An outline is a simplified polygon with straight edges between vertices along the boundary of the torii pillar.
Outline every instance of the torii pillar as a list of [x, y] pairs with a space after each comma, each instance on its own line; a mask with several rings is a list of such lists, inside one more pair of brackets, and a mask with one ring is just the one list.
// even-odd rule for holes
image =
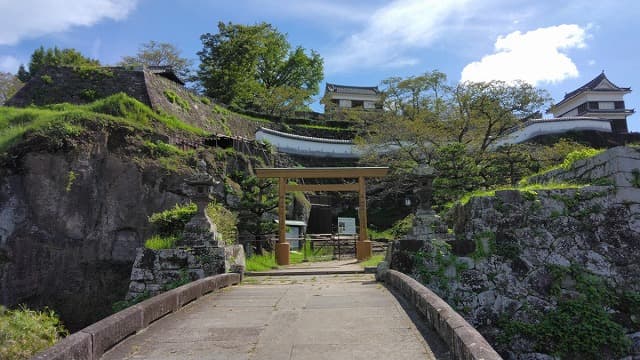
[[[372, 247], [367, 235], [366, 177], [384, 177], [388, 172], [389, 167], [346, 167], [342, 168], [260, 168], [255, 170], [258, 178], [278, 178], [279, 196], [279, 239], [275, 247], [277, 265], [289, 265], [290, 244], [286, 241], [286, 205], [285, 198], [287, 192], [298, 191], [355, 191], [359, 193], [359, 238], [356, 244], [356, 257], [360, 261], [370, 258], [372, 254]], [[358, 183], [336, 184], [290, 185], [286, 182], [291, 178], [295, 179], [308, 178], [319, 178], [358, 179]]]

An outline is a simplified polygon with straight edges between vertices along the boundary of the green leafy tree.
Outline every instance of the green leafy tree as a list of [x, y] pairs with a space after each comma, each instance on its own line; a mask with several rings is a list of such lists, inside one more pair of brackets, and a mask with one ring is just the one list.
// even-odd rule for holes
[[479, 155], [485, 152], [497, 139], [519, 123], [523, 119], [537, 112], [549, 102], [548, 92], [536, 88], [529, 84], [519, 81], [511, 84], [501, 81], [473, 83], [467, 82], [459, 84], [453, 89], [453, 106], [450, 118], [446, 123], [447, 131], [453, 136], [455, 141], [467, 144]]
[[22, 82], [26, 82], [46, 67], [49, 66], [101, 66], [98, 60], [91, 59], [84, 56], [76, 50], [71, 48], [64, 49], [60, 49], [57, 47], [46, 49], [42, 46], [33, 52], [27, 70], [21, 65], [18, 72], [18, 77]]
[[263, 247], [263, 240], [266, 240], [265, 235], [272, 234], [276, 231], [277, 227], [272, 218], [267, 218], [267, 214], [278, 208], [278, 196], [277, 187], [274, 180], [270, 179], [260, 178], [243, 174], [239, 176], [240, 180], [240, 190], [237, 194], [240, 200], [237, 206], [238, 216], [238, 231], [251, 234], [255, 240], [258, 240], [256, 246], [258, 252], [261, 252]]
[[0, 105], [2, 105], [16, 93], [24, 84], [14, 75], [10, 73], [0, 72]]
[[437, 172], [437, 176], [433, 181], [433, 193], [434, 203], [438, 205], [442, 205], [448, 202], [456, 200], [466, 193], [478, 188], [482, 183], [482, 179], [479, 174], [479, 168], [472, 156], [468, 154], [467, 149], [464, 144], [456, 142], [438, 147], [436, 151], [436, 159], [433, 164]]
[[190, 80], [192, 71], [193, 61], [189, 59], [180, 56], [181, 52], [175, 45], [168, 43], [160, 43], [152, 40], [146, 43], [141, 44], [135, 56], [124, 56], [118, 64], [120, 66], [168, 66], [172, 67], [176, 74], [184, 80]]
[[480, 174], [483, 179], [483, 186], [490, 187], [505, 185], [516, 186], [519, 180], [528, 175], [535, 173], [540, 169], [540, 162], [534, 158], [532, 151], [532, 146], [524, 144], [512, 144], [503, 146], [494, 151], [486, 153], [480, 162]]
[[[198, 78], [207, 95], [223, 103], [259, 111], [271, 111], [275, 107], [264, 105], [269, 102], [288, 104], [309, 103], [313, 95], [319, 91], [319, 83], [323, 77], [323, 61], [319, 54], [312, 50], [309, 55], [299, 46], [292, 50], [285, 36], [270, 24], [242, 25], [219, 22], [217, 34], [206, 33], [202, 35], [203, 49], [198, 53], [201, 62], [198, 73]], [[278, 88], [298, 90], [289, 92], [273, 90]], [[276, 98], [265, 101], [269, 97]]]

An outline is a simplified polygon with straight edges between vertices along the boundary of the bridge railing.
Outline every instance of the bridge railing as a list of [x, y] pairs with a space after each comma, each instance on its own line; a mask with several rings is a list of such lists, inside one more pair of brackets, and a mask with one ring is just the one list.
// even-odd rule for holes
[[242, 274], [238, 273], [228, 273], [208, 277], [195, 281], [153, 297], [101, 320], [63, 339], [53, 346], [36, 355], [32, 360], [63, 360], [67, 359], [82, 360], [99, 360], [105, 352], [129, 336], [145, 328], [154, 321], [159, 319], [169, 313], [177, 311], [181, 307], [205, 294], [209, 293], [215, 290], [237, 284], [241, 281]]
[[440, 297], [411, 277], [398, 271], [380, 268], [376, 277], [399, 291], [410, 304], [414, 306], [417, 310], [434, 329], [448, 346], [454, 359], [467, 360], [502, 360], [501, 356], [495, 351], [482, 335]]

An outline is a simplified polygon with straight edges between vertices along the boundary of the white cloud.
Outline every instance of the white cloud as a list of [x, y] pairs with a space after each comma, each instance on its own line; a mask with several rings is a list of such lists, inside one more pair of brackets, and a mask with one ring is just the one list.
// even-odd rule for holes
[[0, 0], [0, 45], [13, 45], [25, 38], [31, 38], [52, 33], [63, 32], [75, 26], [91, 26], [105, 19], [120, 20], [125, 18], [137, 6], [137, 0], [67, 0], [63, 1], [53, 0]]
[[350, 1], [348, 2], [339, 0], [321, 1], [278, 0], [278, 7], [270, 6], [265, 8], [263, 2], [255, 1], [254, 10], [258, 10], [262, 13], [269, 11], [271, 16], [294, 17], [306, 18], [311, 21], [320, 21], [327, 27], [333, 26], [337, 23], [360, 23], [366, 21], [369, 13], [373, 4], [366, 2], [363, 3]]
[[461, 15], [469, 0], [451, 0], [447, 1], [433, 0], [396, 0], [377, 10], [367, 19], [363, 30], [352, 35], [326, 57], [327, 70], [331, 72], [345, 71], [355, 67], [400, 66], [415, 64], [419, 61], [408, 53], [411, 49], [426, 48], [443, 35], [456, 21], [456, 15]]
[[0, 56], [0, 71], [5, 72], [16, 73], [19, 67], [20, 63], [18, 59], [12, 56]]
[[569, 78], [576, 77], [580, 74], [575, 64], [565, 52], [570, 49], [586, 47], [587, 30], [575, 24], [565, 24], [556, 26], [541, 28], [524, 33], [516, 31], [504, 36], [499, 36], [495, 43], [495, 53], [485, 56], [479, 61], [470, 63], [462, 70], [461, 81], [481, 81], [500, 80], [507, 81], [522, 80], [534, 85], [542, 83], [554, 83]]

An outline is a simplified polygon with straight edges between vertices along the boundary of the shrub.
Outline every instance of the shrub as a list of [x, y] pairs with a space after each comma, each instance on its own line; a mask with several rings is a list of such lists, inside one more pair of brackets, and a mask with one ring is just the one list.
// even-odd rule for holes
[[590, 158], [599, 154], [603, 152], [604, 150], [595, 149], [591, 148], [586, 149], [578, 150], [573, 151], [568, 154], [563, 162], [560, 167], [566, 170], [570, 168], [576, 161], [585, 159]]
[[144, 145], [148, 150], [150, 154], [155, 157], [163, 156], [164, 157], [177, 155], [178, 156], [186, 156], [190, 155], [190, 153], [179, 148], [174, 145], [165, 143], [165, 142], [158, 140], [154, 142], [148, 140], [144, 142]]
[[85, 89], [80, 92], [80, 96], [82, 99], [90, 102], [96, 100], [98, 97], [97, 91], [93, 89]]
[[392, 226], [391, 230], [391, 234], [397, 239], [407, 234], [411, 230], [415, 216], [414, 214], [411, 214], [398, 221]]
[[190, 110], [190, 106], [188, 102], [181, 98], [178, 94], [171, 90], [167, 89], [163, 92], [168, 101], [179, 106], [181, 108], [186, 111]]
[[41, 76], [41, 80], [46, 84], [50, 85], [53, 84], [53, 78], [52, 80], [51, 76], [45, 74]]
[[225, 243], [229, 245], [236, 243], [238, 233], [237, 226], [238, 220], [236, 214], [213, 201], [206, 209], [207, 215], [216, 226], [218, 231], [221, 235]]
[[189, 203], [184, 205], [177, 204], [171, 209], [152, 214], [149, 218], [149, 222], [153, 224], [161, 235], [167, 236], [179, 234], [183, 229], [185, 225], [197, 212], [197, 206], [193, 203]]
[[68, 334], [68, 333], [61, 324], [57, 315], [52, 310], [46, 309], [42, 311], [29, 310], [25, 306], [15, 310], [8, 310], [0, 305], [0, 359], [12, 360], [25, 359], [29, 359], [38, 352], [53, 345], [62, 337]]
[[[558, 356], [563, 359], [603, 359], [618, 358], [628, 353], [630, 343], [622, 326], [616, 322], [609, 310], [618, 303], [628, 304], [633, 302], [626, 302], [629, 292], [620, 297], [599, 277], [576, 265], [566, 267], [550, 265], [548, 269], [553, 279], [549, 292], [558, 300], [558, 307], [545, 313], [532, 313], [534, 322], [530, 323], [503, 318], [499, 324], [503, 331], [497, 342], [508, 344], [517, 335], [534, 341], [536, 350]], [[561, 284], [564, 278], [571, 278], [576, 282], [572, 289], [577, 294], [569, 298], [562, 295]], [[632, 306], [627, 309], [633, 311], [638, 309]]]

